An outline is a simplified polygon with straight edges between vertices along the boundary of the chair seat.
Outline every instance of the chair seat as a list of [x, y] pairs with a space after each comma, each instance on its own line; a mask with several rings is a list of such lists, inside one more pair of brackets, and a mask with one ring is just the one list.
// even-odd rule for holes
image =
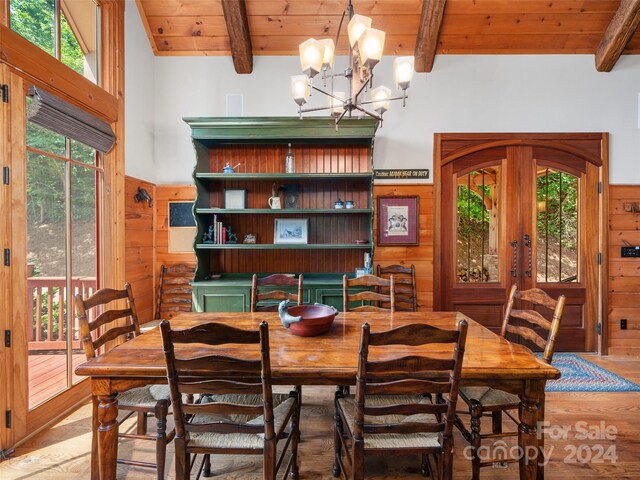
[[520, 400], [518, 396], [501, 390], [482, 386], [480, 387], [459, 387], [459, 393], [465, 402], [469, 403], [470, 400], [475, 400], [481, 403], [481, 404], [485, 409], [493, 407], [501, 407], [501, 409], [506, 409], [519, 408]]
[[120, 393], [117, 398], [119, 407], [140, 407], [153, 409], [158, 401], [163, 400], [170, 401], [170, 393], [168, 385], [147, 385], [147, 386], [136, 388]]
[[[364, 445], [365, 449], [427, 448], [440, 446], [437, 433], [417, 433], [413, 434], [364, 434]], [[431, 404], [431, 399], [418, 395], [373, 395], [365, 397], [365, 406], [385, 406], [403, 404]], [[415, 414], [411, 415], [389, 415], [373, 416], [365, 415], [365, 424], [387, 424], [411, 422], [422, 423], [437, 423], [436, 417], [431, 414]], [[353, 395], [338, 399], [338, 404], [343, 413], [347, 426], [352, 434], [354, 430], [357, 408], [357, 404]]]
[[[237, 433], [225, 434], [209, 432], [189, 432], [190, 439], [189, 443], [190, 447], [224, 449], [262, 449], [264, 445], [264, 433], [250, 434]], [[274, 431], [278, 432], [283, 428], [290, 415], [297, 406], [296, 399], [286, 394], [273, 394]], [[259, 425], [264, 423], [263, 415], [256, 416], [238, 415], [196, 415], [191, 422], [197, 424], [209, 423], [223, 420], [252, 425]], [[216, 395], [216, 401], [220, 402], [250, 405], [259, 405], [262, 401], [262, 395]]]

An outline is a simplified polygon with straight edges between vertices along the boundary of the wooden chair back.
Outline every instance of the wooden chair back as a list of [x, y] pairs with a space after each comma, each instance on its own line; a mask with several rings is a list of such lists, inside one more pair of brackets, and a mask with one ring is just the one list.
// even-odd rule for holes
[[[413, 264], [409, 267], [395, 264], [384, 267], [380, 265], [377, 266], [377, 276], [384, 278], [389, 278], [391, 274], [394, 276], [396, 311], [417, 311], [417, 300], [415, 276], [415, 267]], [[387, 288], [381, 288], [379, 293], [388, 293]], [[384, 303], [379, 306], [389, 308]]]
[[195, 271], [195, 267], [190, 265], [182, 264], [176, 264], [169, 266], [162, 265], [160, 273], [155, 315], [155, 320], [164, 319], [169, 319], [181, 312], [190, 312], [192, 309], [192, 288], [190, 284], [194, 277]]
[[[267, 440], [274, 437], [272, 390], [269, 348], [268, 323], [262, 322], [257, 330], [244, 330], [213, 322], [195, 326], [185, 330], [171, 330], [169, 321], [163, 320], [160, 325], [177, 437], [183, 439], [188, 432], [206, 432], [222, 434], [239, 433], [264, 433]], [[173, 346], [179, 344], [205, 344], [222, 350], [225, 344], [259, 344], [260, 358], [254, 360], [232, 357], [210, 350], [204, 355], [201, 349], [193, 349], [190, 355], [177, 354]], [[212, 400], [205, 403], [198, 403], [196, 394], [222, 395], [227, 394], [238, 394], [238, 398], [250, 394], [262, 396], [262, 402], [247, 404], [228, 402], [229, 396], [225, 395], [226, 402]], [[225, 419], [232, 415], [245, 416], [264, 416], [264, 422], [248, 424]], [[191, 423], [186, 420], [193, 415], [210, 415], [214, 419], [205, 423]]]
[[[87, 359], [96, 357], [98, 349], [108, 342], [123, 337], [136, 336], [140, 334], [140, 328], [130, 283], [125, 283], [123, 290], [104, 288], [100, 289], [86, 299], [80, 294], [75, 294], [75, 308], [78, 319], [81, 338]], [[126, 300], [127, 306], [123, 309], [104, 309], [105, 305], [118, 300]], [[129, 321], [125, 324], [106, 328], [118, 320], [123, 318]]]
[[[395, 311], [395, 296], [394, 277], [392, 274], [388, 280], [374, 275], [364, 275], [354, 278], [349, 278], [345, 274], [343, 277], [343, 311]], [[349, 289], [356, 287], [372, 287], [372, 289], [349, 294]], [[350, 308], [348, 303], [355, 302], [366, 302], [372, 303]], [[386, 289], [387, 293], [379, 293], [382, 288]], [[385, 304], [386, 307], [380, 306]]]
[[[412, 324], [381, 332], [371, 333], [369, 324], [363, 324], [362, 330], [355, 398], [358, 407], [354, 431], [354, 439], [363, 439], [363, 434], [405, 434], [439, 432], [447, 439], [451, 438], [458, 394], [458, 388], [461, 372], [468, 326], [465, 319], [459, 321], [456, 330], [446, 330], [425, 324]], [[447, 394], [445, 403], [430, 403], [426, 402], [380, 406], [367, 406], [366, 395], [408, 395], [408, 398], [419, 398], [427, 394]], [[415, 347], [430, 344], [451, 344], [451, 355], [448, 359], [439, 353], [433, 356], [411, 354], [410, 348], [391, 359], [384, 347], [401, 345], [406, 347]], [[406, 416], [415, 414], [430, 414], [443, 419], [435, 422], [401, 421], [397, 423], [367, 423], [366, 417], [397, 415]], [[383, 352], [384, 360], [370, 360], [370, 346], [376, 346], [376, 352]]]
[[[544, 351], [543, 359], [546, 363], [551, 363], [566, 300], [565, 295], [560, 295], [556, 301], [542, 290], [538, 288], [520, 291], [514, 283], [511, 289], [502, 324], [501, 335], [506, 338], [508, 334], [512, 334], [535, 345]], [[552, 321], [548, 320], [540, 313], [533, 308], [540, 305], [553, 312]], [[532, 305], [532, 309], [513, 309], [516, 299], [523, 303], [528, 303]], [[521, 320], [517, 326], [513, 324], [515, 319]], [[539, 332], [544, 333], [543, 337]]]
[[[283, 274], [274, 274], [261, 278], [254, 274], [252, 279], [251, 298], [251, 312], [262, 311], [278, 311], [278, 303], [271, 303], [263, 304], [263, 302], [289, 300], [294, 302], [300, 306], [303, 302], [302, 294], [303, 290], [303, 276], [301, 273], [297, 278]], [[295, 293], [277, 289], [277, 287], [282, 287], [284, 286], [297, 287], [297, 292]], [[263, 289], [269, 287], [276, 287], [275, 290], [264, 291]]]

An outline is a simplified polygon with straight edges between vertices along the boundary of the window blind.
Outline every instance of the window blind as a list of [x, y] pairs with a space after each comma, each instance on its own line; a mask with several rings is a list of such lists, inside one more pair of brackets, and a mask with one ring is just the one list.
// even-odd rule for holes
[[110, 151], [115, 142], [115, 134], [108, 123], [98, 118], [46, 91], [32, 86], [29, 90], [29, 95], [33, 100], [27, 108], [27, 119], [36, 124], [89, 146], [103, 153]]

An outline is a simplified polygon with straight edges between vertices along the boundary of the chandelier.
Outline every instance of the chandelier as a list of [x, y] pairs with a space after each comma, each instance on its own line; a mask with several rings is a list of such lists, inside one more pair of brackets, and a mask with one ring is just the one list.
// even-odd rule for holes
[[[371, 28], [372, 20], [366, 16], [355, 14], [350, 0], [348, 6], [349, 21], [347, 26], [349, 45], [348, 66], [343, 72], [335, 72], [333, 68], [335, 47], [339, 39], [345, 13], [342, 15], [335, 42], [331, 39], [308, 39], [299, 46], [301, 67], [304, 74], [291, 76], [291, 88], [293, 99], [298, 105], [298, 111], [301, 119], [306, 112], [328, 110], [335, 119], [336, 126], [345, 115], [351, 116], [355, 110], [360, 118], [366, 115], [382, 121], [382, 114], [387, 111], [391, 100], [402, 100], [405, 106], [406, 92], [414, 73], [414, 56], [397, 57], [394, 61], [394, 75], [397, 88], [403, 92], [401, 96], [391, 97], [391, 90], [384, 86], [373, 87], [373, 69], [381, 59], [385, 38], [385, 32]], [[302, 108], [309, 99], [312, 89], [327, 96], [328, 105], [323, 107]], [[334, 79], [344, 77], [348, 82], [347, 90], [339, 91], [334, 89]], [[322, 72], [323, 88], [313, 85], [313, 78]], [[327, 80], [331, 82], [327, 90]], [[364, 95], [368, 92], [368, 100]]]

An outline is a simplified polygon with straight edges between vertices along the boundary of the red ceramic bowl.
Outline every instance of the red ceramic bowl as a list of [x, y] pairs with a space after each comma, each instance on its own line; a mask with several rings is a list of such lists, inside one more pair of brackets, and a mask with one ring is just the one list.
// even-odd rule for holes
[[323, 305], [312, 305], [301, 305], [288, 308], [289, 315], [294, 316], [303, 316], [302, 321], [290, 324], [289, 329], [293, 335], [306, 337], [317, 336], [326, 333], [331, 327], [337, 312], [335, 308]]

